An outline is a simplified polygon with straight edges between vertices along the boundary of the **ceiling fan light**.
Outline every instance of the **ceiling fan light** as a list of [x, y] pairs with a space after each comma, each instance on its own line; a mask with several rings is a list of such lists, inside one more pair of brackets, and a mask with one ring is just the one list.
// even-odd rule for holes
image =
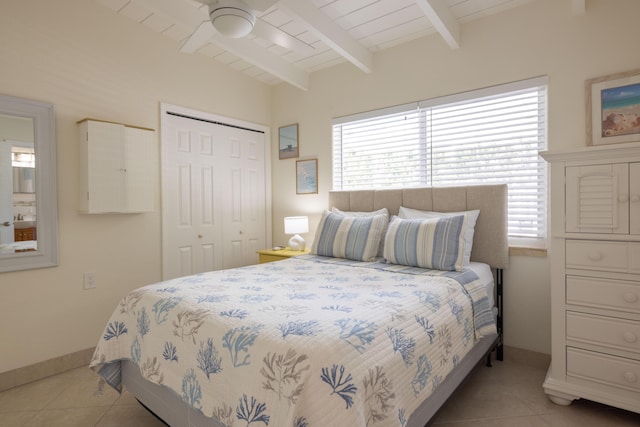
[[251, 32], [255, 23], [256, 17], [252, 11], [233, 7], [220, 7], [212, 11], [210, 15], [212, 24], [216, 30], [225, 36], [233, 38], [240, 38], [245, 36]]

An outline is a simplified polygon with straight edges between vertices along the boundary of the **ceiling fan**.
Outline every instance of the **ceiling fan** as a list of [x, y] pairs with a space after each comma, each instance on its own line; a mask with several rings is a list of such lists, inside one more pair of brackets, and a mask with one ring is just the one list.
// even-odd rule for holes
[[208, 11], [202, 8], [202, 22], [180, 48], [182, 52], [193, 53], [203, 46], [217, 33], [229, 38], [241, 38], [246, 36], [250, 33], [287, 49], [299, 52], [313, 50], [313, 47], [261, 19], [256, 16], [256, 11], [263, 12], [275, 4], [279, 0], [196, 0], [208, 6]]

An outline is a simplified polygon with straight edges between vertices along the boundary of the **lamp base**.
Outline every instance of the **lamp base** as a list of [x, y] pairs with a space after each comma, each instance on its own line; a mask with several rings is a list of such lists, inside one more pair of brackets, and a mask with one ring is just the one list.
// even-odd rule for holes
[[297, 251], [301, 251], [305, 250], [305, 241], [302, 237], [297, 234], [296, 234], [289, 240], [288, 245], [291, 250]]

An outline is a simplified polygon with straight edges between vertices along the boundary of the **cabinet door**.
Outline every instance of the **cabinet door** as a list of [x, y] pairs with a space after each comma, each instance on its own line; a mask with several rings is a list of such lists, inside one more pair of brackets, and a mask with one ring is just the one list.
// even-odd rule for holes
[[123, 191], [125, 166], [124, 159], [124, 126], [111, 123], [88, 121], [87, 138], [88, 143], [87, 154], [88, 207], [87, 211], [96, 213], [105, 212], [121, 212], [125, 202]]
[[129, 212], [150, 212], [155, 210], [158, 177], [158, 154], [155, 144], [154, 132], [150, 130], [130, 127], [126, 126], [125, 131], [125, 187], [125, 202], [124, 211]]
[[629, 234], [629, 168], [628, 163], [598, 165], [566, 167], [566, 232], [603, 233]]
[[630, 177], [630, 189], [629, 193], [630, 207], [630, 233], [636, 235], [640, 235], [640, 163], [632, 163], [629, 165]]

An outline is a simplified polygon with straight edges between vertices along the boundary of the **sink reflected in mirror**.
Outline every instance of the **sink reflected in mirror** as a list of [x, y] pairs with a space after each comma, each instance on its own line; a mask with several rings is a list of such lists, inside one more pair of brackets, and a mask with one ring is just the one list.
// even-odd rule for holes
[[36, 221], [34, 220], [23, 220], [19, 221], [15, 221], [14, 224], [14, 228], [17, 229], [21, 229], [32, 228], [36, 227]]

